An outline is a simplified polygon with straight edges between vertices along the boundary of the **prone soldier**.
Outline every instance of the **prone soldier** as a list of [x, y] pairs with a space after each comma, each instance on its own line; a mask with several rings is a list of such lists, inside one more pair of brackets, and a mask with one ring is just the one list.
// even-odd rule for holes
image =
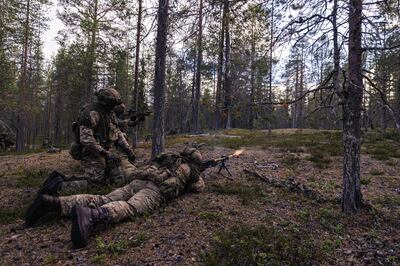
[[203, 162], [201, 153], [197, 150], [193, 148], [186, 148], [179, 155], [173, 154], [163, 154], [159, 156], [150, 164], [141, 168], [136, 169], [132, 174], [135, 179], [128, 184], [122, 187], [117, 189], [106, 195], [93, 195], [85, 194], [62, 197], [57, 197], [46, 195], [40, 195], [28, 209], [25, 220], [27, 226], [31, 226], [41, 217], [49, 212], [56, 212], [63, 216], [71, 216], [73, 221], [71, 233], [71, 237], [74, 248], [80, 248], [86, 245], [91, 232], [96, 225], [102, 223], [118, 223], [146, 212], [154, 210], [160, 207], [163, 202], [168, 201], [177, 197], [188, 190], [199, 192], [203, 190], [205, 186], [204, 179], [199, 175], [208, 167], [217, 165], [219, 163], [212, 160]]

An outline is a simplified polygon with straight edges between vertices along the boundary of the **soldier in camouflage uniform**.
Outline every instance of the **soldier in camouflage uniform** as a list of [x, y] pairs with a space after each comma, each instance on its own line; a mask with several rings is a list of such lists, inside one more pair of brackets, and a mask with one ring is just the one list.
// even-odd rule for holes
[[122, 132], [127, 133], [129, 127], [135, 127], [140, 123], [145, 121], [145, 117], [143, 116], [141, 116], [133, 120], [130, 118], [125, 117], [126, 112], [127, 114], [127, 109], [125, 105], [122, 103], [114, 108], [114, 111], [116, 115], [119, 128]]
[[16, 138], [14, 133], [6, 124], [6, 123], [1, 120], [0, 121], [0, 150], [6, 150], [11, 146], [15, 145], [15, 140]]
[[138, 169], [134, 173], [135, 179], [123, 187], [117, 189], [106, 195], [75, 195], [57, 198], [46, 195], [42, 195], [32, 204], [27, 213], [26, 220], [26, 225], [33, 225], [40, 217], [49, 212], [57, 212], [64, 216], [72, 216], [73, 220], [73, 224], [71, 235], [74, 248], [79, 248], [85, 246], [91, 231], [96, 224], [103, 223], [117, 223], [134, 217], [143, 213], [157, 209], [163, 202], [168, 201], [177, 197], [188, 190], [196, 192], [202, 191], [205, 186], [204, 180], [200, 176], [201, 172], [210, 166], [214, 166], [213, 161], [202, 161], [202, 157], [199, 151], [193, 148], [186, 148], [180, 155], [170, 154], [163, 154], [157, 157], [151, 164]]
[[[114, 108], [114, 112], [116, 115], [116, 119], [118, 127], [124, 136], [127, 141], [129, 141], [128, 130], [129, 127], [135, 127], [140, 122], [136, 121], [132, 121], [128, 118], [124, 117], [125, 113], [126, 114], [127, 110], [126, 106], [122, 103], [123, 104], [118, 105]], [[132, 168], [134, 166], [129, 162], [129, 158], [124, 154], [123, 150], [119, 147], [115, 147], [115, 150], [118, 155], [121, 159], [121, 164], [124, 169]]]
[[[135, 168], [132, 164], [135, 159], [134, 154], [127, 141], [123, 132], [119, 129], [117, 119], [113, 111], [114, 107], [122, 103], [120, 95], [117, 90], [110, 88], [100, 90], [97, 94], [97, 99], [94, 104], [85, 105], [82, 109], [78, 121], [74, 123], [75, 143], [72, 144], [70, 153], [74, 159], [80, 160], [84, 171], [84, 177], [67, 177], [55, 171], [50, 176], [39, 191], [39, 194], [55, 195], [61, 191], [71, 193], [82, 190], [86, 190], [91, 186], [101, 186], [107, 184], [113, 183], [121, 185], [130, 182], [126, 178]], [[130, 164], [122, 166], [120, 157], [115, 153], [110, 151], [111, 146], [117, 146], [128, 158]]]

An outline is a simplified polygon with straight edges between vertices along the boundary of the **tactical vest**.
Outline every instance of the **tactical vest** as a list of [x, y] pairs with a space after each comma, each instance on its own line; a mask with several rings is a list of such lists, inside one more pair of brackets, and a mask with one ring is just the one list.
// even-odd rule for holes
[[195, 182], [198, 180], [201, 173], [202, 172], [201, 167], [201, 162], [197, 162], [197, 161], [187, 156], [178, 155], [170, 153], [163, 153], [154, 158], [153, 160], [153, 164], [154, 163], [159, 167], [164, 167], [171, 171], [173, 173], [175, 173], [180, 164], [184, 163], [188, 164], [191, 170], [191, 182]]
[[[100, 105], [95, 103], [96, 104], [91, 104], [84, 106], [81, 110], [78, 120], [79, 125], [82, 125], [92, 129], [95, 138], [100, 144], [102, 146], [107, 149], [111, 147], [108, 139], [110, 127], [110, 116]], [[92, 111], [96, 111], [99, 115], [100, 118], [97, 124], [94, 128], [92, 127], [90, 113]]]
[[[80, 142], [80, 126], [83, 125], [92, 129], [95, 138], [97, 142], [99, 142], [102, 147], [108, 150], [110, 148], [111, 144], [108, 138], [109, 134], [110, 126], [110, 115], [106, 114], [106, 111], [98, 104], [94, 103], [85, 105], [80, 111], [80, 115], [76, 121], [72, 123], [72, 130], [74, 134], [75, 143], [71, 145], [70, 153], [73, 158], [77, 160], [81, 160], [82, 156], [82, 151], [83, 147]], [[96, 111], [99, 115], [99, 120], [96, 126], [92, 128], [90, 113], [92, 111]]]

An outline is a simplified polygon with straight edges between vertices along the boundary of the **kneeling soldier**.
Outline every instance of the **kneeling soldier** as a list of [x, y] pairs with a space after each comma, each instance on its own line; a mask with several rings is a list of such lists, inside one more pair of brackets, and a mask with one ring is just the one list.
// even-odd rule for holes
[[[122, 103], [120, 94], [115, 88], [106, 88], [99, 91], [96, 96], [96, 101], [92, 104], [85, 105], [82, 109], [79, 116], [78, 121], [74, 123], [73, 129], [75, 136], [75, 141], [71, 147], [70, 153], [73, 158], [80, 161], [84, 171], [84, 175], [76, 177], [67, 177], [56, 171], [53, 172], [43, 185], [38, 194], [56, 195], [61, 191], [71, 194], [76, 194], [78, 191], [87, 190], [92, 187], [100, 187], [109, 184], [125, 185], [130, 182], [126, 178], [135, 167], [133, 164], [135, 156], [125, 137], [124, 133], [120, 131], [114, 111], [114, 107]], [[118, 147], [127, 157], [130, 164], [121, 165], [121, 157], [109, 150], [114, 146]]]
[[85, 194], [62, 197], [55, 197], [47, 195], [42, 195], [38, 197], [28, 210], [26, 216], [26, 225], [33, 225], [40, 217], [49, 212], [57, 212], [63, 216], [71, 216], [73, 221], [71, 233], [71, 237], [74, 248], [80, 248], [86, 245], [90, 234], [94, 226], [100, 223], [117, 223], [155, 209], [159, 208], [162, 203], [177, 197], [187, 190], [198, 192], [202, 191], [205, 186], [204, 180], [199, 175], [208, 167], [213, 165], [213, 161], [202, 161], [202, 157], [199, 151], [193, 148], [186, 148], [180, 155], [172, 154], [163, 154], [159, 156], [149, 165], [138, 169], [132, 174], [137, 178], [123, 187], [117, 189], [106, 195], [95, 195]]

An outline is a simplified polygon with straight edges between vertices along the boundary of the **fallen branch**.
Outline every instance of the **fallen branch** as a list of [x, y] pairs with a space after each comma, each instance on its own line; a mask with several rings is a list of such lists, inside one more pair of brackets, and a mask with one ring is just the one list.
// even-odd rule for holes
[[331, 200], [325, 198], [318, 192], [309, 188], [305, 185], [298, 182], [296, 182], [292, 179], [284, 180], [286, 181], [277, 180], [267, 176], [262, 175], [258, 172], [246, 169], [242, 170], [246, 173], [258, 178], [270, 185], [274, 187], [281, 188], [304, 195], [306, 197], [315, 200], [320, 203], [326, 202]]

